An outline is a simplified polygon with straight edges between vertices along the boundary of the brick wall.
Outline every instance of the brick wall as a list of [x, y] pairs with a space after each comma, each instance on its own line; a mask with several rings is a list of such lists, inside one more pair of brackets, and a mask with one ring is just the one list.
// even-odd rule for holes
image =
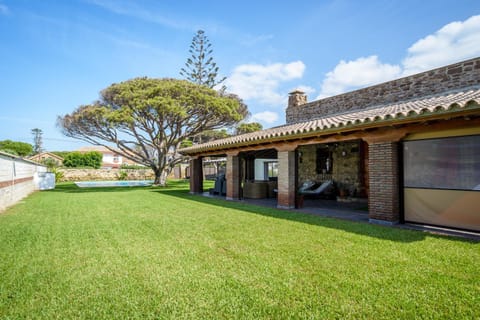
[[240, 199], [240, 159], [238, 156], [228, 155], [227, 154], [226, 175], [226, 199], [229, 200]]
[[295, 207], [295, 198], [296, 194], [295, 185], [295, 151], [278, 151], [278, 198], [277, 207], [286, 209]]
[[399, 79], [362, 89], [300, 105], [294, 104], [286, 109], [286, 124], [310, 120], [328, 115], [354, 110], [362, 109], [377, 105], [386, 104], [449, 91], [459, 90], [463, 88], [480, 86], [480, 58], [477, 58], [469, 60]]
[[386, 142], [388, 143], [375, 143], [369, 145], [369, 182], [370, 186], [369, 205], [369, 218], [389, 222], [399, 222], [399, 180], [398, 143]]

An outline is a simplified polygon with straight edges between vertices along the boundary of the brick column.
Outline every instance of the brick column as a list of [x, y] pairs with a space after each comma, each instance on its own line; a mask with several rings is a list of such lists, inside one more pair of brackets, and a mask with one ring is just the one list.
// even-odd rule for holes
[[382, 142], [380, 143], [373, 143], [369, 144], [369, 158], [368, 162], [369, 168], [369, 185], [370, 189], [368, 201], [369, 201], [369, 216], [370, 222], [378, 223], [391, 224], [397, 223], [399, 219], [400, 204], [399, 202], [400, 188], [399, 184], [400, 178], [398, 144], [397, 142]]
[[277, 207], [285, 209], [295, 208], [295, 195], [296, 197], [295, 182], [296, 177], [295, 174], [295, 151], [280, 151], [280, 149], [277, 153], [278, 157], [278, 198]]
[[197, 193], [203, 193], [203, 172], [202, 157], [197, 157], [199, 158], [194, 158], [190, 160], [190, 193], [194, 194]]
[[234, 200], [239, 199], [240, 195], [240, 163], [238, 154], [227, 154], [226, 173], [226, 200]]

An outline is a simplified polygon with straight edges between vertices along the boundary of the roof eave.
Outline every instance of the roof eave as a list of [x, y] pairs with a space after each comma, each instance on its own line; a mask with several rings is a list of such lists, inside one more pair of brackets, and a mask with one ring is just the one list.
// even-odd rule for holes
[[224, 151], [252, 145], [258, 145], [288, 141], [323, 136], [359, 130], [364, 130], [415, 123], [425, 121], [442, 120], [475, 114], [480, 110], [480, 106], [476, 102], [472, 105], [467, 104], [462, 108], [453, 108], [432, 112], [428, 112], [405, 116], [389, 117], [372, 121], [365, 121], [357, 123], [353, 123], [346, 125], [341, 125], [337, 127], [323, 128], [319, 128], [297, 132], [290, 134], [279, 135], [272, 137], [247, 140], [236, 143], [229, 143], [195, 148], [195, 146], [179, 150], [179, 153], [186, 155], [197, 155], [206, 152]]

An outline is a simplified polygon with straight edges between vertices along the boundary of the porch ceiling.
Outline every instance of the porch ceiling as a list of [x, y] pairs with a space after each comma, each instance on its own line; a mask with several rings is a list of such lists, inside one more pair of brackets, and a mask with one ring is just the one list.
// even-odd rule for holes
[[453, 92], [390, 104], [380, 105], [359, 111], [343, 113], [299, 123], [290, 124], [255, 132], [213, 141], [178, 150], [185, 155], [192, 155], [217, 150], [233, 149], [241, 146], [291, 140], [339, 133], [361, 129], [386, 127], [398, 124], [412, 123], [421, 121], [451, 118], [461, 115], [475, 114], [480, 116], [480, 88], [476, 87], [468, 90]]

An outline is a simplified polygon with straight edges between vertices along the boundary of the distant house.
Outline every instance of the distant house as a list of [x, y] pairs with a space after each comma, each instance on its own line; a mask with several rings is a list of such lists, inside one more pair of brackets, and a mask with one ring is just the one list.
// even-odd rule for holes
[[[103, 155], [102, 162], [102, 168], [119, 168], [123, 165], [142, 165], [135, 162], [123, 156], [118, 152], [114, 152], [103, 146], [85, 146], [87, 147], [82, 147], [75, 151], [82, 153], [90, 152], [94, 151], [99, 152]], [[114, 148], [111, 149], [115, 150]]]
[[50, 152], [42, 152], [27, 158], [28, 160], [33, 161], [39, 163], [46, 163], [50, 161], [51, 161], [57, 165], [57, 166], [61, 166], [63, 163], [63, 158], [57, 155]]

